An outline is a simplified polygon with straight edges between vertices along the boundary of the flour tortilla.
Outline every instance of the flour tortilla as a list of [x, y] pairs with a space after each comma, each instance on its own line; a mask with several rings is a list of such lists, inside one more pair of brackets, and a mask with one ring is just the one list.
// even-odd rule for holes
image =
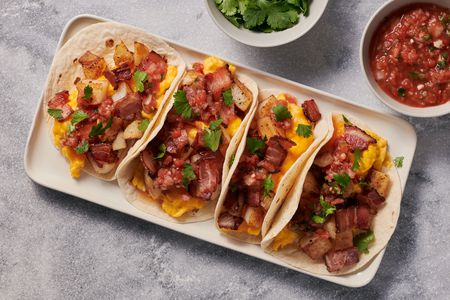
[[[379, 210], [373, 221], [373, 231], [375, 235], [375, 240], [369, 246], [369, 254], [361, 254], [359, 262], [355, 265], [345, 268], [339, 272], [331, 273], [327, 271], [326, 266], [323, 260], [318, 261], [314, 261], [307, 256], [303, 251], [293, 246], [289, 246], [278, 251], [274, 251], [271, 247], [272, 241], [278, 234], [289, 222], [294, 215], [298, 207], [306, 175], [319, 151], [332, 137], [334, 129], [332, 124], [329, 133], [320, 147], [316, 149], [313, 154], [304, 166], [304, 170], [297, 179], [294, 186], [283, 205], [275, 217], [271, 228], [261, 243], [262, 247], [265, 251], [291, 265], [302, 270], [316, 274], [333, 276], [353, 273], [361, 269], [368, 263], [381, 251], [385, 248], [395, 229], [399, 215], [402, 194], [400, 181], [396, 168], [382, 170], [389, 175], [391, 181], [389, 194], [386, 199], [385, 206]], [[369, 128], [360, 121], [346, 114], [345, 116], [355, 125], [363, 130]], [[333, 113], [333, 117], [340, 117], [341, 114]]]
[[[312, 153], [320, 144], [322, 140], [326, 137], [329, 127], [326, 121], [322, 119], [316, 125], [313, 132], [315, 138], [313, 142], [309, 147], [297, 160], [282, 178], [277, 188], [275, 195], [263, 221], [261, 235], [256, 236], [241, 232], [235, 232], [230, 230], [224, 231], [218, 225], [218, 219], [222, 211], [232, 176], [237, 167], [240, 158], [246, 146], [246, 138], [244, 138], [235, 156], [235, 162], [232, 166], [225, 182], [219, 198], [215, 213], [215, 224], [218, 230], [231, 237], [252, 244], [260, 244], [261, 238], [269, 228], [274, 216], [283, 202], [292, 186], [295, 179], [302, 170], [302, 166]], [[279, 90], [268, 89], [259, 91], [258, 104], [272, 95], [277, 95], [281, 93]], [[249, 125], [247, 129], [248, 132]]]
[[[136, 189], [130, 182], [134, 174], [134, 171], [140, 160], [139, 155], [157, 135], [164, 125], [167, 115], [173, 106], [173, 98], [167, 105], [164, 111], [160, 116], [158, 121], [147, 139], [134, 154], [126, 158], [119, 168], [117, 174], [118, 183], [126, 199], [135, 207], [147, 213], [172, 222], [179, 223], [187, 223], [205, 221], [213, 217], [217, 201], [218, 195], [209, 201], [206, 206], [195, 212], [189, 212], [178, 218], [174, 218], [167, 214], [162, 210], [160, 202], [155, 200], [147, 194]], [[229, 163], [231, 156], [239, 147], [242, 141], [242, 136], [247, 133], [250, 122], [256, 109], [258, 92], [257, 84], [253, 80], [246, 76], [239, 74], [235, 74], [236, 78], [250, 90], [253, 96], [252, 103], [247, 113], [235, 135], [231, 139], [227, 150], [225, 156], [222, 174], [222, 185], [229, 171]]]
[[115, 47], [106, 47], [106, 41], [112, 39], [115, 45], [123, 41], [130, 51], [134, 51], [134, 42], [137, 41], [142, 43], [155, 52], [166, 58], [168, 65], [172, 65], [177, 67], [177, 75], [170, 86], [165, 93], [161, 106], [157, 111], [150, 123], [142, 138], [135, 143], [133, 147], [122, 153], [119, 162], [113, 170], [105, 174], [101, 174], [95, 171], [88, 158], [83, 171], [95, 177], [105, 180], [114, 180], [117, 167], [122, 159], [135, 152], [148, 137], [167, 101], [170, 97], [177, 86], [185, 70], [185, 63], [179, 54], [164, 41], [140, 29], [135, 27], [114, 22], [103, 22], [86, 27], [78, 32], [69, 40], [64, 45], [56, 54], [51, 67], [49, 77], [46, 88], [44, 92], [44, 113], [47, 118], [49, 133], [53, 144], [53, 133], [52, 133], [54, 121], [47, 113], [49, 99], [56, 93], [63, 90], [70, 90], [75, 86], [74, 82], [77, 77], [84, 79], [85, 77], [81, 66], [76, 59], [82, 56], [86, 51], [90, 51], [96, 55], [104, 58], [108, 66], [114, 66], [113, 56]]

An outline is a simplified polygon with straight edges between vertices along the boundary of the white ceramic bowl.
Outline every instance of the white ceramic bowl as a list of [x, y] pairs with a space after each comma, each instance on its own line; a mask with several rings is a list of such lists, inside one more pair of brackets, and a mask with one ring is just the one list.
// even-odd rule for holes
[[391, 108], [403, 114], [416, 117], [433, 117], [445, 115], [450, 113], [450, 101], [444, 104], [436, 106], [421, 108], [413, 107], [405, 105], [397, 101], [385, 93], [379, 86], [373, 77], [370, 66], [369, 49], [372, 38], [375, 31], [383, 20], [396, 10], [406, 5], [416, 3], [433, 3], [445, 7], [450, 7], [450, 0], [420, 0], [416, 1], [406, 0], [391, 0], [386, 3], [376, 11], [369, 21], [364, 31], [361, 42], [360, 49], [360, 61], [362, 69], [365, 74], [368, 83], [372, 90], [382, 102]]
[[270, 47], [282, 45], [290, 42], [302, 36], [312, 28], [321, 17], [329, 0], [314, 0], [310, 3], [309, 14], [306, 18], [301, 14], [298, 24], [288, 29], [282, 31], [267, 33], [263, 33], [251, 31], [244, 28], [238, 28], [228, 21], [217, 8], [214, 0], [204, 0], [209, 14], [218, 27], [225, 33], [232, 38], [240, 42], [251, 46], [262, 47]]

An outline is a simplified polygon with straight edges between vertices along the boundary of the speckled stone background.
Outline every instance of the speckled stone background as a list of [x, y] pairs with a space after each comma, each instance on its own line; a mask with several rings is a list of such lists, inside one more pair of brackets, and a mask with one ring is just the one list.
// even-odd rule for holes
[[200, 241], [35, 184], [24, 174], [23, 157], [26, 140], [58, 39], [66, 22], [77, 14], [90, 13], [129, 23], [174, 40], [338, 95], [353, 101], [392, 113], [377, 100], [366, 85], [359, 66], [359, 41], [368, 17], [385, 1], [377, 0], [331, 0], [323, 17], [307, 35], [288, 45], [270, 49], [257, 49], [235, 42], [219, 30], [207, 14], [203, 1], [90, 1], [86, 0], [34, 1], [0, 0], [0, 7], [0, 248], [0, 298], [62, 299], [67, 298], [262, 298], [379, 298], [447, 298], [450, 273], [450, 200], [450, 116], [428, 119], [408, 119], [418, 132], [418, 147], [405, 193], [398, 227], [388, 247], [380, 268], [374, 280], [364, 288], [351, 289], [332, 284]]

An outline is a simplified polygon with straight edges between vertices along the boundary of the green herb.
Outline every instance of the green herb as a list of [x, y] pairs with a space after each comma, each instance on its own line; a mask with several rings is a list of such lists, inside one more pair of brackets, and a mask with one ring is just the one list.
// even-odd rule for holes
[[141, 71], [138, 69], [137, 68], [133, 75], [133, 79], [135, 83], [136, 88], [138, 92], [143, 92], [145, 88], [144, 85], [148, 78], [148, 74], [145, 72]]
[[91, 100], [92, 98], [93, 90], [91, 86], [90, 85], [86, 85], [88, 86], [85, 86], [84, 90], [84, 94], [82, 98], [84, 99]]
[[206, 145], [208, 147], [214, 152], [217, 151], [220, 143], [221, 135], [221, 130], [219, 127], [222, 122], [223, 122], [222, 118], [219, 118], [218, 120], [211, 122], [209, 127], [203, 135], [203, 138]]
[[444, 60], [441, 60], [437, 62], [436, 68], [440, 70], [441, 70], [445, 69], [446, 63]]
[[88, 151], [89, 147], [89, 144], [85, 139], [82, 143], [75, 148], [75, 152], [78, 154], [82, 154]]
[[226, 89], [222, 94], [224, 101], [225, 105], [229, 107], [233, 104], [234, 100], [232, 94], [231, 89]]
[[186, 93], [183, 91], [178, 90], [174, 95], [174, 108], [177, 114], [183, 117], [184, 119], [188, 119], [192, 118], [193, 112], [191, 107], [186, 97]]
[[346, 173], [342, 174], [335, 174], [333, 177], [333, 178], [338, 185], [344, 190], [350, 183], [351, 181], [350, 176]]
[[233, 164], [235, 159], [235, 154], [233, 153], [230, 158], [229, 162], [229, 166], [230, 168]]
[[428, 48], [430, 52], [432, 52], [436, 50], [436, 47], [432, 46], [434, 45], [429, 45]]
[[272, 179], [271, 180], [271, 175], [267, 176], [269, 177], [264, 178], [263, 184], [264, 192], [264, 197], [269, 196], [271, 191], [274, 189], [274, 183]]
[[218, 118], [220, 119], [211, 122], [209, 127], [211, 130], [215, 130], [218, 129], [221, 124], [222, 124], [223, 120], [222, 118]]
[[158, 154], [155, 157], [154, 155], [154, 159], [158, 160], [163, 158], [166, 152], [166, 145], [163, 143], [162, 145], [161, 143], [158, 149], [159, 150]]
[[326, 220], [327, 216], [334, 214], [336, 210], [336, 206], [332, 205], [324, 199], [323, 195], [320, 195], [320, 199], [319, 200], [322, 207], [320, 214], [316, 214], [312, 216], [312, 221], [318, 224], [323, 224]]
[[61, 120], [62, 118], [62, 110], [60, 109], [55, 109], [49, 108], [47, 111], [50, 116], [58, 120]]
[[419, 75], [417, 72], [413, 71], [409, 73], [409, 75], [412, 79], [417, 80], [422, 79], [423, 76]]
[[405, 97], [406, 95], [406, 89], [402, 87], [399, 87], [397, 91], [399, 96], [401, 97]]
[[443, 60], [447, 60], [449, 56], [450, 55], [446, 52], [444, 53], [441, 54], [441, 55], [443, 59]]
[[352, 170], [358, 170], [360, 169], [360, 165], [362, 156], [362, 152], [361, 151], [357, 146], [354, 151], [354, 161], [352, 166]]
[[90, 117], [89, 116], [89, 115], [83, 111], [81, 110], [77, 110], [79, 111], [75, 111], [72, 115], [71, 124], [74, 125]]
[[264, 140], [257, 138], [247, 138], [246, 141], [246, 146], [249, 152], [253, 154], [254, 154], [264, 149], [265, 148], [265, 144]]
[[70, 134], [74, 131], [75, 131], [76, 128], [75, 125], [74, 125], [71, 123], [69, 123], [67, 129], [67, 133]]
[[278, 104], [272, 108], [272, 110], [275, 115], [276, 121], [284, 121], [284, 120], [292, 118], [292, 114], [289, 111], [287, 107], [281, 104]]
[[399, 157], [394, 158], [393, 162], [394, 164], [397, 168], [401, 168], [403, 165], [404, 158], [403, 156], [399, 156]]
[[148, 121], [150, 120], [146, 118], [140, 122], [138, 126], [138, 128], [141, 132], [145, 132], [148, 126], [150, 121]]
[[110, 117], [107, 122], [107, 123], [104, 128], [101, 120], [97, 125], [96, 125], [92, 127], [90, 132], [89, 133], [89, 137], [92, 138], [99, 135], [103, 135], [107, 129], [111, 127], [112, 121], [112, 117]]
[[343, 117], [344, 124], [348, 125], [352, 125], [352, 124], [347, 117], [343, 114], [342, 115], [342, 119]]
[[284, 30], [291, 27], [297, 23], [299, 19], [299, 14], [308, 15], [309, 11], [309, 1], [305, 0], [280, 0], [274, 1], [260, 0], [256, 1], [242, 0], [215, 0], [216, 6], [232, 24], [238, 27], [244, 27], [253, 30], [263, 32], [270, 32], [274, 30]]
[[369, 253], [368, 249], [369, 243], [371, 243], [375, 238], [374, 234], [372, 230], [370, 230], [366, 232], [358, 235], [354, 237], [353, 242], [360, 252], [365, 253]]
[[186, 163], [183, 165], [182, 176], [182, 183], [185, 187], [187, 189], [191, 181], [196, 179], [197, 178], [193, 170], [193, 168], [191, 164]]
[[298, 124], [296, 131], [297, 135], [307, 138], [311, 136], [312, 134], [312, 129], [311, 125]]

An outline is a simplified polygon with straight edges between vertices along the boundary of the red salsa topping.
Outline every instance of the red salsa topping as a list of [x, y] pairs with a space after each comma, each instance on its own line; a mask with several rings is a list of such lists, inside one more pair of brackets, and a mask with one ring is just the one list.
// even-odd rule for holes
[[384, 21], [377, 30], [371, 43], [370, 52], [371, 66], [374, 78], [382, 89], [389, 95], [403, 104], [416, 107], [425, 107], [443, 104], [450, 101], [450, 9], [431, 4], [413, 4], [402, 8], [395, 12]]

